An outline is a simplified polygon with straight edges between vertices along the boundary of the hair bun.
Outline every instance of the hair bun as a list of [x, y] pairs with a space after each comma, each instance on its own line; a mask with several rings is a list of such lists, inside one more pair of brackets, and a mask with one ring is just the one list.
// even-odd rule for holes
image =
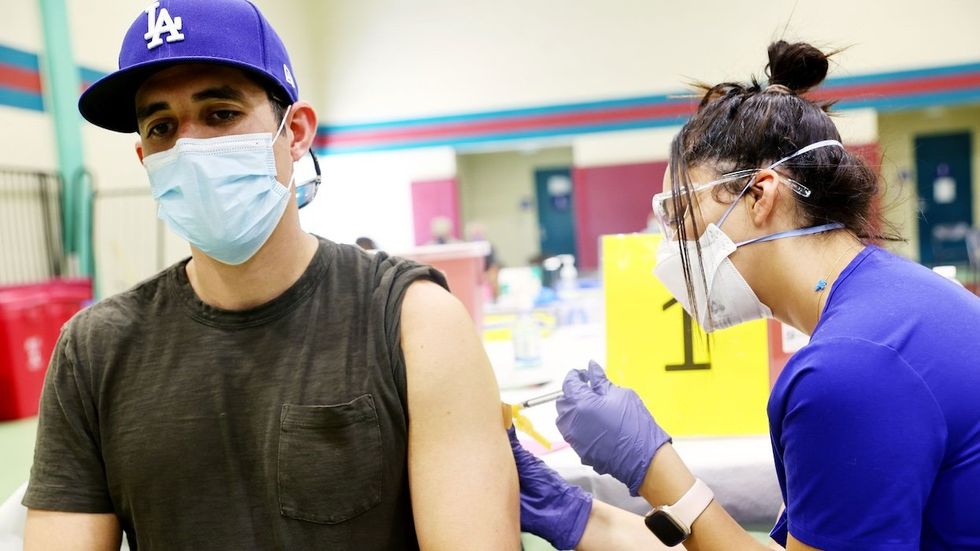
[[801, 42], [791, 43], [781, 40], [771, 44], [768, 48], [768, 55], [769, 61], [766, 67], [766, 74], [769, 78], [769, 85], [783, 85], [795, 93], [802, 93], [816, 86], [825, 79], [829, 67], [828, 56], [810, 44]]

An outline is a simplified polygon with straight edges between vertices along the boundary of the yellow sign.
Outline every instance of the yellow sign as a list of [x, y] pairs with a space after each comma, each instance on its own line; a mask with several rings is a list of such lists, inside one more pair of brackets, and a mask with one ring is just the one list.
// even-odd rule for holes
[[612, 381], [635, 390], [667, 432], [675, 436], [759, 434], [768, 432], [766, 408], [769, 391], [767, 325], [765, 320], [750, 322], [706, 335], [654, 275], [657, 248], [662, 236], [655, 234], [606, 235], [602, 239], [602, 267], [606, 297], [607, 361], [606, 371]]

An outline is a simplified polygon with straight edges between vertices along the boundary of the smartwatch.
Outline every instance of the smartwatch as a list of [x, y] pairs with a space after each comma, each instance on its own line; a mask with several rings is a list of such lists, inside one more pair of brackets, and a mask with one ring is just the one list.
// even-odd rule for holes
[[714, 498], [713, 492], [702, 480], [696, 479], [692, 487], [674, 504], [654, 508], [645, 518], [645, 523], [648, 529], [666, 546], [673, 547], [685, 541], [691, 535], [691, 527], [696, 519], [702, 514]]

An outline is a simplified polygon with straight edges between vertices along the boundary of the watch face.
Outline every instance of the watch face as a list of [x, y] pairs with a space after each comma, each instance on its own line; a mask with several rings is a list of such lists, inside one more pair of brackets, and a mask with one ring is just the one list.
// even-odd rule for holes
[[645, 523], [649, 530], [661, 540], [661, 542], [670, 547], [676, 546], [684, 541], [688, 537], [688, 532], [669, 514], [662, 510], [655, 510], [645, 517]]

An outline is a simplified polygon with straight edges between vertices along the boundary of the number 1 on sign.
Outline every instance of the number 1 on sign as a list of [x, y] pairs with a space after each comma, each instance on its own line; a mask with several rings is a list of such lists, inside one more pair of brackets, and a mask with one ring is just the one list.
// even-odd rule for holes
[[[710, 362], [698, 363], [694, 362], [693, 339], [693, 320], [686, 311], [682, 309], [683, 316], [684, 360], [683, 364], [667, 364], [665, 367], [666, 371], [699, 370], [712, 368]], [[663, 305], [664, 312], [679, 302], [673, 297]]]

